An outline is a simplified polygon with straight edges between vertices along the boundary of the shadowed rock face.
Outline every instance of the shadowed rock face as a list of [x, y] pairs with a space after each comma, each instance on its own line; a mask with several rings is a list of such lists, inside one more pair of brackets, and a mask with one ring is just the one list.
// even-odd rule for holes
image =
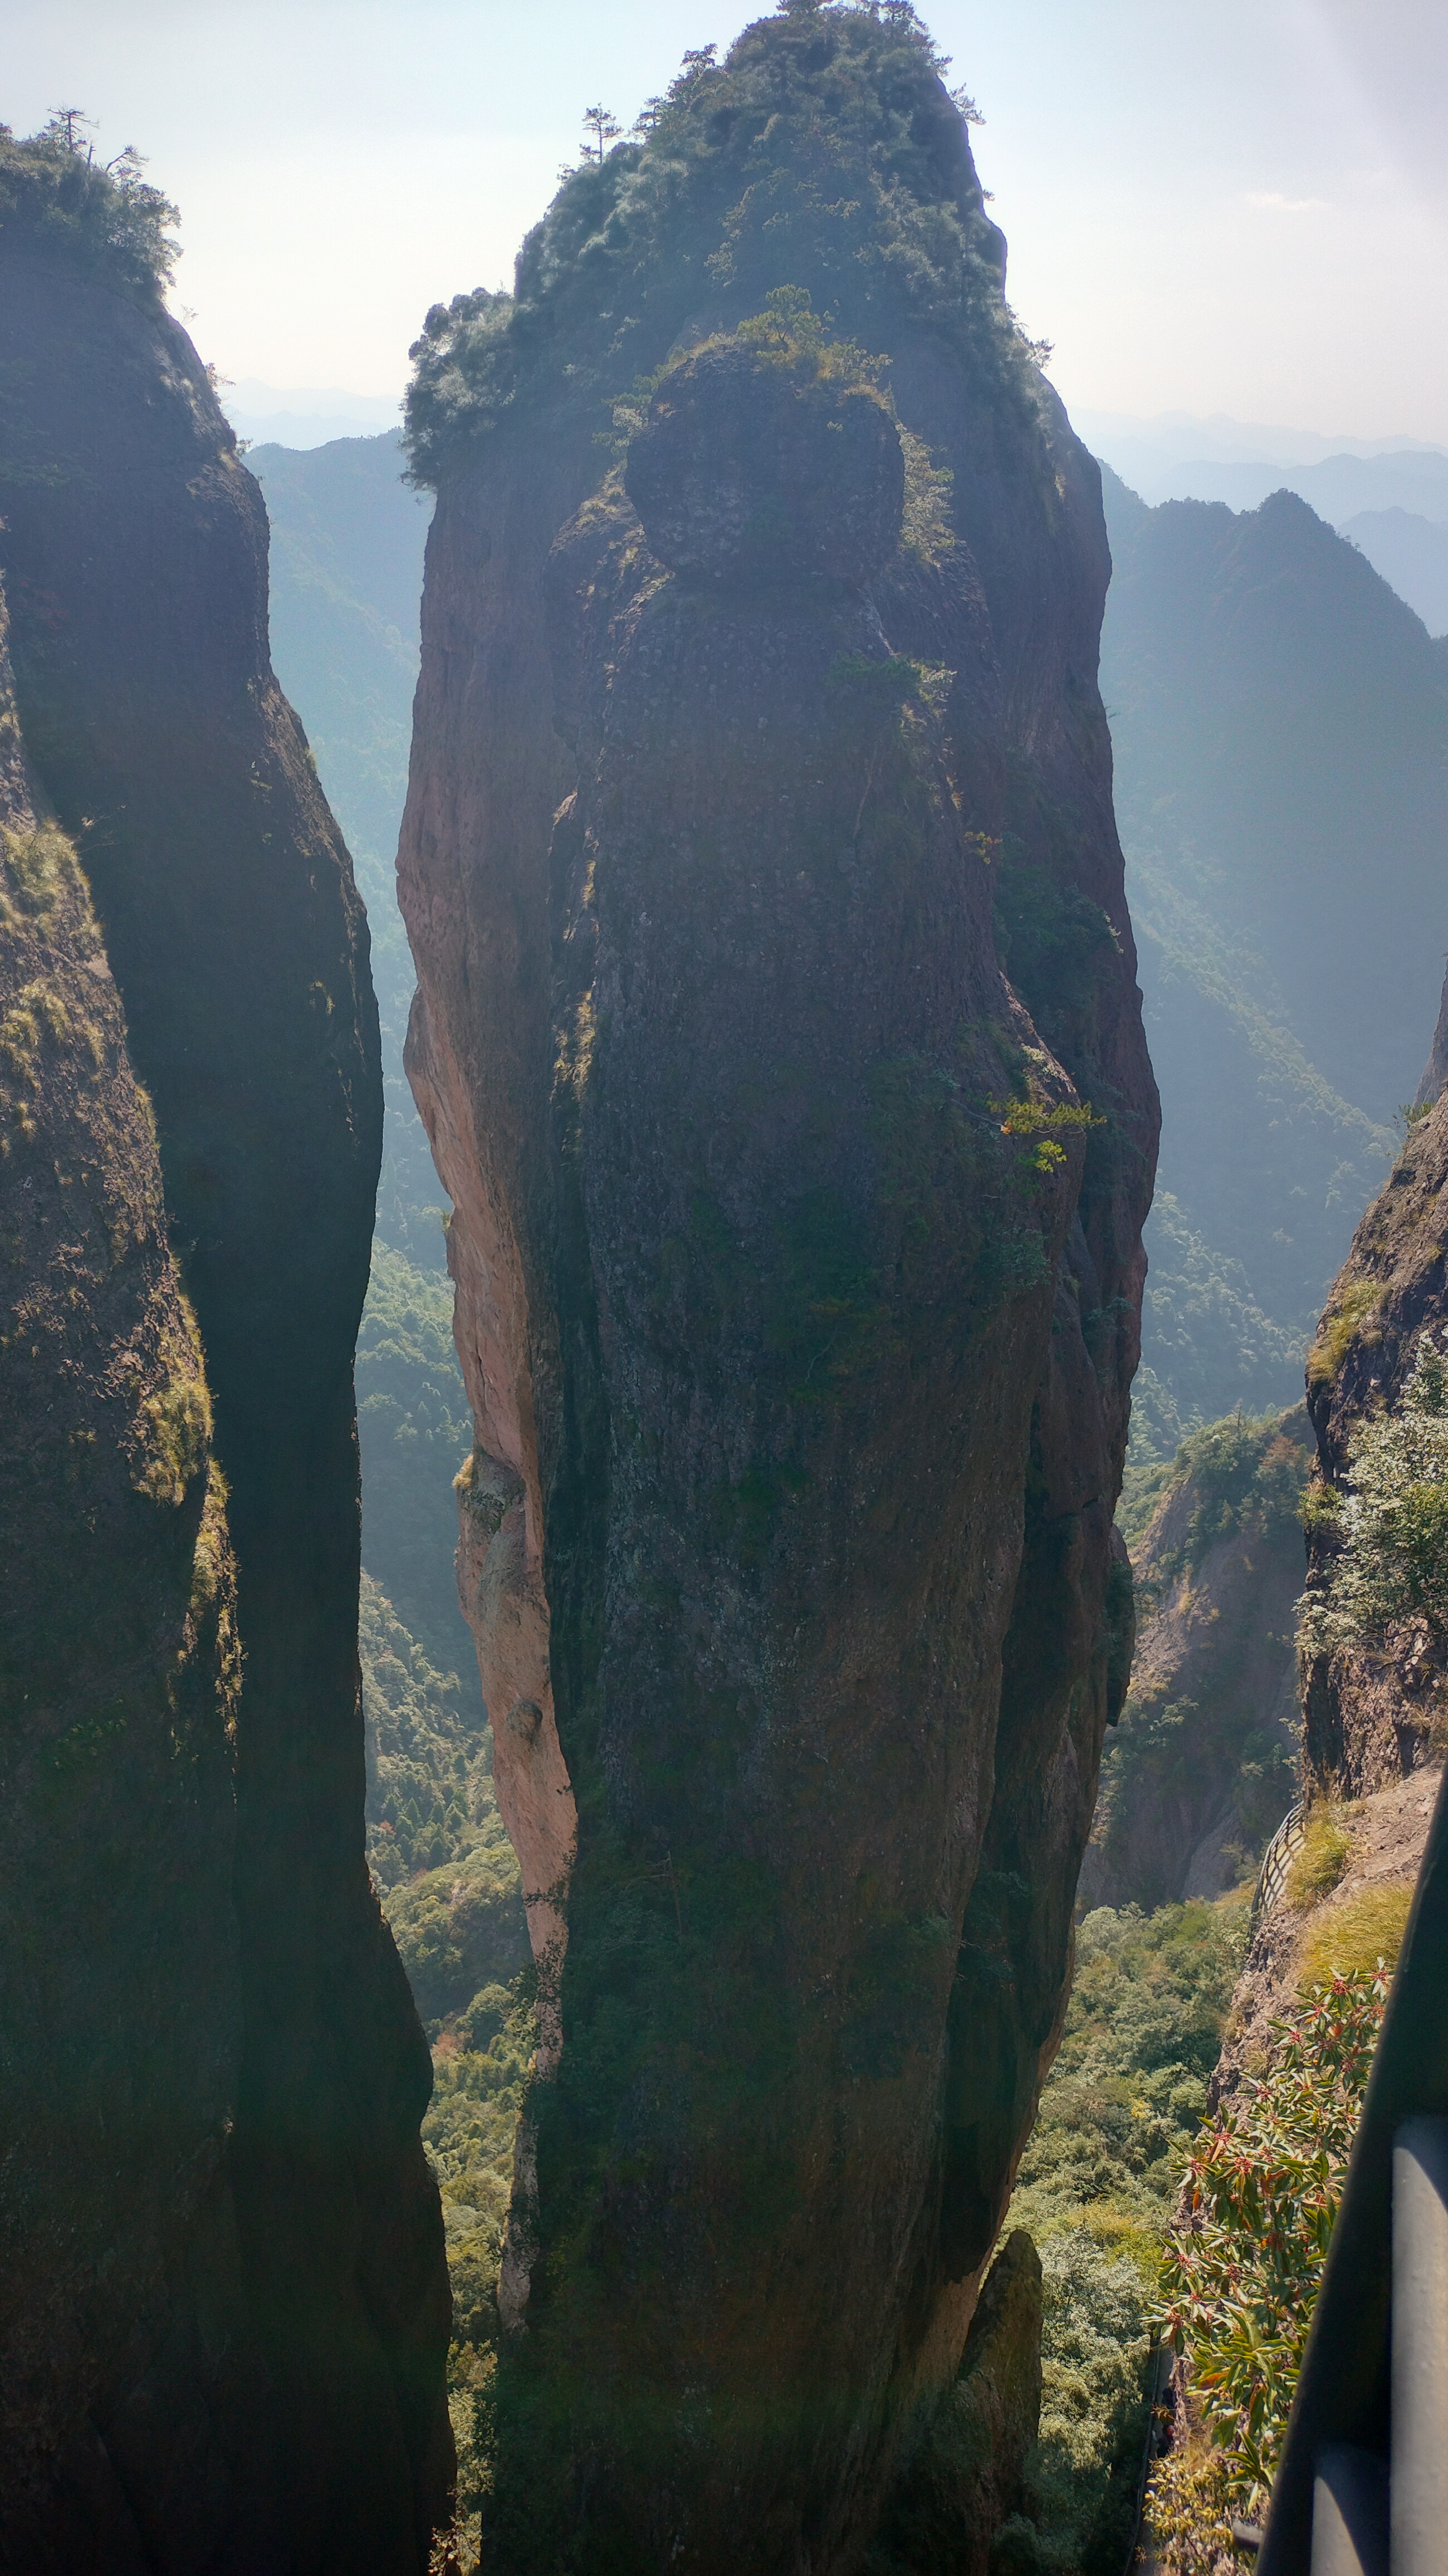
[[[144, 1760], [112, 1755], [110, 1833], [134, 1857], [121, 1882], [136, 1918], [118, 1953], [175, 1988], [176, 2033], [136, 2109], [154, 2142], [132, 2170], [149, 2193], [202, 2128], [164, 2247], [175, 2281], [122, 2258], [106, 2277], [105, 2328], [124, 2348], [56, 2369], [56, 2407], [101, 2432], [122, 2499], [159, 2564], [420, 2571], [445, 2500], [451, 2448], [443, 2395], [448, 2306], [438, 2199], [417, 2138], [431, 2071], [406, 1984], [368, 1883], [363, 1851], [363, 1740], [357, 1660], [358, 1492], [351, 1366], [366, 1277], [381, 1120], [377, 1034], [362, 907], [302, 736], [266, 660], [266, 515], [188, 340], [158, 307], [8, 238], [0, 269], [0, 331], [8, 361], [0, 407], [0, 535], [20, 717], [34, 770], [82, 859], [135, 1068], [149, 1094], [171, 1235], [199, 1328], [236, 1562], [235, 1856], [228, 1781], [222, 1833], [215, 1719], [205, 1753], [205, 1812], [177, 1884], [137, 1885], [138, 1860], [170, 1829]], [[75, 2566], [90, 2503], [76, 2525], [41, 2516], [25, 2567]], [[93, 1541], [105, 1583], [85, 1622], [98, 1656], [112, 1651], [113, 1535], [103, 1513]], [[66, 2183], [84, 2200], [94, 2146], [83, 2122], [71, 2140]], [[120, 2565], [109, 2488], [94, 2504], [103, 2563]], [[167, 1527], [193, 1526], [206, 1483], [198, 1465]], [[38, 1629], [26, 1688], [58, 1688]], [[147, 1222], [158, 1281], [170, 1275], [158, 1203]], [[54, 2417], [27, 2430], [42, 2485]], [[172, 1931], [194, 1923], [194, 1955], [178, 1965]], [[90, 1417], [102, 1450], [115, 1438], [98, 1395]], [[35, 1869], [62, 1868], [37, 1825]], [[213, 2176], [206, 2228], [185, 2230]], [[206, 1992], [214, 2014], [203, 2043], [194, 2034]], [[86, 1914], [76, 1941], [110, 1937]]]
[[[569, 190], [522, 264], [513, 399], [440, 465], [401, 888], [420, 976], [409, 1058], [453, 1216], [458, 1342], [479, 1427], [459, 1557], [543, 1974], [544, 2045], [524, 2124], [507, 2261], [491, 2547], [506, 2568], [843, 2569], [877, 2520], [893, 2469], [949, 2387], [1065, 2002], [1073, 1895], [1106, 1721], [1125, 1687], [1131, 1591], [1111, 1552], [1155, 1137], [1094, 663], [1107, 564], [1094, 471], [1027, 361], [924, 329], [888, 282], [839, 325], [891, 360], [898, 429], [866, 378], [790, 323], [738, 333], [776, 284], [832, 287], [785, 228], [726, 299], [710, 269], [731, 162], [654, 242], [630, 216], [607, 309], [647, 314], [649, 343], [601, 358], [604, 284], [568, 266]], [[825, 125], [843, 49], [876, 45], [905, 88], [931, 179], [972, 242], [961, 307], [1000, 317], [998, 256], [956, 117], [923, 55], [865, 16], [750, 29], [709, 93], [719, 154], [743, 154], [797, 74]], [[597, 397], [676, 347], [617, 472], [599, 460]], [[992, 932], [993, 873], [1005, 837], [1033, 899], [1012, 925], [1013, 990]], [[578, 351], [594, 369], [588, 406], [571, 394]]]
[[[1005, 2241], [981, 2289], [955, 2384], [929, 2424], [905, 2472], [878, 2544], [868, 2553], [867, 2576], [896, 2576], [899, 2570], [932, 2569], [949, 2576], [987, 2576], [995, 2538], [1013, 2515], [1028, 2513], [1031, 2500], [1025, 2470], [1039, 2431], [1041, 2400], [1042, 2273], [1039, 2257], [1028, 2233], [1018, 2228]], [[1028, 2531], [1024, 2537], [1026, 2564], [1034, 2563]]]
[[[223, 2160], [241, 2042], [229, 1730], [238, 1691], [233, 1572], [220, 1482], [209, 1469], [210, 1409], [197, 1335], [167, 1245], [154, 1129], [129, 1058], [123, 1016], [81, 870], [28, 774], [15, 709], [0, 600], [0, 1554], [0, 1771], [8, 1844], [0, 1926], [0, 2564], [42, 2568], [116, 2562], [140, 2545], [119, 2466], [136, 2434], [134, 2343], [184, 2342], [193, 2319], [179, 2282], [199, 2251], [223, 2277], [236, 2252]], [[183, 2401], [167, 2437], [184, 2458], [197, 2428]]]

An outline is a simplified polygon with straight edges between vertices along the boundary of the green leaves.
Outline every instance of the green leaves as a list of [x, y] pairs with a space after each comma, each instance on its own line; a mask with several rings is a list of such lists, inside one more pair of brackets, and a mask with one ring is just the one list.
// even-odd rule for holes
[[[1321, 1588], [1306, 1593], [1299, 1604], [1302, 1643], [1309, 1653], [1376, 1644], [1394, 1619], [1417, 1615], [1442, 1637], [1448, 1634], [1448, 1353], [1425, 1332], [1395, 1414], [1378, 1414], [1361, 1423], [1352, 1438], [1344, 1492], [1335, 1518], [1341, 1544], [1326, 1566]], [[1322, 1524], [1328, 1516], [1320, 1502], [1314, 1516]]]
[[108, 165], [98, 163], [78, 130], [78, 111], [62, 111], [36, 136], [18, 139], [0, 126], [0, 235], [23, 237], [30, 248], [69, 259], [76, 265], [153, 301], [170, 281], [179, 249], [171, 237], [180, 211], [142, 178], [143, 160], [128, 147]]
[[1334, 1977], [1292, 2019], [1275, 2025], [1276, 2043], [1267, 2075], [1245, 2083], [1186, 2161], [1181, 2215], [1162, 2258], [1160, 2332], [1189, 2362], [1189, 2385], [1224, 2461], [1230, 2507], [1252, 2515], [1264, 2502], [1277, 2462], [1386, 1999], [1389, 1973], [1381, 1966]]
[[976, 374], [990, 380], [1041, 457], [1036, 362], [1001, 293], [998, 236], [980, 201], [960, 202], [960, 127], [938, 83], [939, 61], [914, 11], [891, 0], [884, 9], [807, 9], [755, 22], [718, 62], [711, 46], [689, 53], [668, 92], [646, 105], [635, 142], [612, 142], [569, 173], [518, 257], [515, 298], [461, 297], [431, 310], [415, 348], [406, 430], [416, 481], [436, 483], [518, 404], [537, 412], [608, 405], [671, 347], [686, 316], [723, 295], [744, 304], [793, 295], [764, 326], [800, 353], [819, 313], [837, 325], [836, 367], [847, 335], [876, 350], [906, 322], [941, 333]]

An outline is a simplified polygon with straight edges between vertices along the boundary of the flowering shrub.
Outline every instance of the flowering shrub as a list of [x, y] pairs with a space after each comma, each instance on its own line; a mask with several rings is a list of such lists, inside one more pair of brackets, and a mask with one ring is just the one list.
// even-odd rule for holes
[[[1380, 1963], [1333, 1976], [1292, 2017], [1274, 2026], [1276, 2044], [1265, 2076], [1248, 2082], [1201, 2138], [1187, 2163], [1181, 2212], [1163, 2257], [1161, 2334], [1187, 2359], [1192, 2402], [1221, 2456], [1220, 2511], [1252, 2516], [1263, 2509], [1274, 2474], [1386, 1998], [1389, 1971]], [[1163, 2524], [1172, 2520], [1173, 2478], [1158, 2471], [1151, 2498]], [[1185, 2563], [1167, 2555], [1167, 2564], [1186, 2576]]]

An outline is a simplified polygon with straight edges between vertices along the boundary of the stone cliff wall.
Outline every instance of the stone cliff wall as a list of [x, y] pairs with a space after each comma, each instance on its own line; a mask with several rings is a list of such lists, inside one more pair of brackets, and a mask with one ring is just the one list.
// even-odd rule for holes
[[[1363, 1218], [1325, 1310], [1308, 1363], [1308, 1404], [1318, 1448], [1319, 1490], [1341, 1486], [1353, 1430], [1368, 1414], [1397, 1405], [1425, 1331], [1438, 1333], [1448, 1312], [1448, 1098], [1442, 1097], [1410, 1128], [1388, 1181]], [[1408, 1617], [1393, 1624], [1379, 1646], [1310, 1657], [1302, 1674], [1306, 1761], [1311, 1778], [1352, 1798], [1377, 1791], [1443, 1753], [1448, 1677], [1441, 1644], [1428, 1620]], [[1337, 1541], [1331, 1516], [1314, 1513], [1308, 1548], [1309, 1580], [1315, 1583], [1329, 1564]]]
[[[442, 2387], [449, 2309], [437, 2197], [417, 2136], [431, 2069], [405, 1981], [370, 1889], [363, 1854], [363, 1740], [356, 1644], [359, 1524], [351, 1355], [366, 1281], [381, 1118], [377, 1033], [363, 914], [309, 755], [266, 659], [266, 516], [190, 343], [145, 287], [74, 255], [58, 217], [0, 235], [0, 559], [10, 600], [17, 703], [30, 759], [84, 869], [136, 1072], [150, 1097], [171, 1239], [199, 1333], [235, 1557], [235, 1826], [221, 1819], [218, 1722], [203, 1721], [205, 1816], [171, 1899], [137, 1881], [173, 1811], [154, 1805], [142, 1734], [104, 1743], [83, 1795], [111, 1786], [107, 1831], [133, 1851], [114, 1893], [136, 1909], [115, 1956], [156, 1961], [144, 2018], [164, 2021], [175, 1974], [176, 2025], [134, 2107], [156, 2144], [137, 2204], [190, 2157], [164, 2248], [168, 2260], [213, 2169], [224, 2173], [225, 2210], [187, 2249], [176, 2299], [122, 2265], [105, 2296], [107, 2345], [68, 2388], [80, 2425], [126, 2423], [112, 2466], [158, 2565], [421, 2571], [446, 2497], [451, 2451]], [[61, 1553], [95, 1655], [111, 1652], [112, 1527], [82, 1479], [72, 1511], [96, 1513], [102, 1600], [88, 1600], [80, 1536]], [[167, 1527], [194, 1539], [206, 1449], [201, 1436]], [[152, 1187], [143, 1246], [160, 1300], [177, 1298]], [[74, 2532], [58, 2520], [24, 2567], [79, 2564]], [[60, 212], [83, 182], [55, 156], [34, 166]], [[81, 2126], [65, 2186], [84, 2198], [93, 2146]], [[168, 1944], [187, 1908], [198, 1929], [183, 1973]], [[55, 1688], [38, 1628], [29, 1690]], [[89, 1416], [103, 1454], [118, 1437], [97, 1396]], [[66, 1867], [36, 1826], [35, 1870]], [[160, 1358], [151, 1354], [134, 1393], [144, 1411]], [[209, 1976], [213, 2012], [203, 2040], [194, 2026]], [[195, 1328], [182, 1321], [166, 1346], [193, 1353]], [[81, 1912], [76, 1944], [110, 1936]], [[97, 2564], [131, 2565], [103, 2534]]]
[[[28, 774], [15, 710], [0, 602], [0, 1554], [0, 1762], [8, 1851], [0, 1929], [0, 2388], [0, 2564], [24, 2569], [92, 2563], [121, 2564], [154, 2514], [156, 2479], [127, 2495], [127, 2467], [146, 2434], [135, 2347], [186, 2341], [185, 2271], [200, 2246], [224, 2269], [235, 2243], [223, 2163], [241, 2043], [230, 1746], [238, 1684], [234, 1577], [199, 1343], [167, 1243], [154, 1125], [129, 1059], [123, 1015], [79, 864]], [[168, 2438], [183, 2459], [196, 2429], [183, 2403]]]
[[[843, 2568], [878, 2517], [898, 2450], [949, 2387], [1065, 2002], [1074, 1883], [1130, 1648], [1130, 1577], [1112, 1547], [1156, 1135], [1094, 667], [1108, 562], [1095, 472], [1013, 331], [965, 137], [917, 29], [831, 10], [751, 28], [719, 70], [685, 71], [653, 141], [571, 181], [520, 259], [518, 302], [481, 297], [429, 316], [412, 416], [416, 455], [438, 482], [400, 889], [419, 970], [410, 1069], [448, 1190], [459, 1347], [478, 1426], [459, 1556], [542, 1973], [543, 2046], [525, 2120], [504, 2283], [492, 2545], [506, 2567]], [[900, 247], [913, 201], [945, 247], [927, 297]], [[892, 362], [885, 399], [843, 333]], [[616, 397], [621, 474], [598, 445]]]
[[[1331, 1864], [1305, 1885], [1292, 1879], [1259, 1917], [1237, 1989], [1213, 2092], [1218, 2100], [1261, 2065], [1273, 2021], [1292, 2005], [1306, 1977], [1321, 1979], [1336, 1965], [1394, 1958], [1427, 1839], [1444, 1749], [1448, 1672], [1438, 1623], [1410, 1614], [1337, 1650], [1303, 1652], [1298, 1674], [1303, 1724], [1300, 1791], [1341, 1839]], [[1448, 1100], [1410, 1126], [1389, 1179], [1361, 1221], [1347, 1261], [1333, 1286], [1308, 1361], [1306, 1395], [1318, 1453], [1308, 1493], [1307, 1580], [1309, 1597], [1323, 1588], [1340, 1541], [1341, 1524], [1332, 1499], [1343, 1491], [1353, 1432], [1366, 1419], [1397, 1410], [1424, 1332], [1438, 1333], [1448, 1310]]]
[[1300, 1501], [1311, 1455], [1306, 1415], [1302, 1407], [1259, 1423], [1232, 1417], [1196, 1436], [1133, 1556], [1139, 1626], [1130, 1689], [1117, 1731], [1108, 1739], [1095, 1818], [1079, 1884], [1081, 1906], [1138, 1904], [1147, 1911], [1189, 1897], [1216, 1897], [1248, 1876], [1299, 1791], [1296, 1607], [1304, 1579]]

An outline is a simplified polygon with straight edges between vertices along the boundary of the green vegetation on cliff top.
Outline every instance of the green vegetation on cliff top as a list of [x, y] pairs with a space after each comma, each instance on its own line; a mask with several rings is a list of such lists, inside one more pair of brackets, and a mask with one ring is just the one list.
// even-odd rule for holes
[[107, 163], [98, 163], [84, 133], [85, 119], [74, 110], [61, 110], [34, 137], [17, 138], [10, 127], [0, 124], [0, 244], [21, 243], [41, 256], [58, 258], [153, 302], [170, 282], [179, 249], [170, 236], [179, 219], [179, 210], [143, 178], [144, 161], [129, 146]]
[[1263, 1537], [1287, 1523], [1299, 1523], [1307, 1459], [1300, 1442], [1289, 1434], [1290, 1418], [1272, 1412], [1256, 1417], [1236, 1411], [1197, 1430], [1179, 1445], [1172, 1460], [1141, 1468], [1125, 1487], [1117, 1518], [1129, 1545], [1136, 1547], [1164, 1499], [1190, 1480], [1194, 1488], [1192, 1511], [1179, 1548], [1152, 1560], [1152, 1579], [1158, 1590], [1178, 1572], [1197, 1569], [1211, 1546], [1248, 1527]]
[[662, 360], [687, 314], [711, 307], [747, 311], [784, 275], [811, 294], [817, 308], [871, 348], [887, 343], [894, 313], [966, 341], [976, 363], [1018, 389], [1024, 417], [1035, 409], [1035, 353], [1018, 331], [1001, 294], [1000, 237], [986, 215], [959, 114], [940, 85], [941, 60], [907, 0], [879, 8], [841, 4], [793, 11], [748, 26], [720, 64], [712, 46], [690, 54], [665, 96], [649, 105], [643, 140], [619, 144], [570, 173], [518, 256], [514, 296], [479, 291], [431, 308], [416, 346], [406, 425], [415, 476], [432, 483], [515, 405], [541, 392], [603, 426], [602, 406]]

